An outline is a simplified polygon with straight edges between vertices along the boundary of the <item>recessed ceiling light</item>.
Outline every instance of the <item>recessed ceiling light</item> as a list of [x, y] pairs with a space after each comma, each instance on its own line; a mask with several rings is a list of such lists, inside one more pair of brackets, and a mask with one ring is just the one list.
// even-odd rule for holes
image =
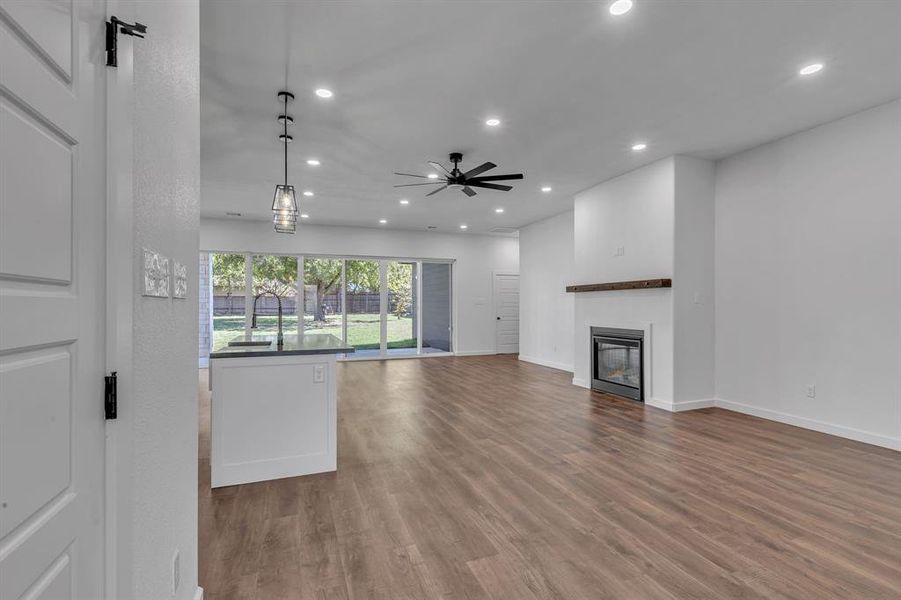
[[542, 192], [547, 193], [552, 191], [552, 188], [549, 186], [545, 186], [541, 188], [541, 190]]
[[299, 216], [303, 219], [308, 219], [309, 217], [309, 215], [305, 213], [303, 213]]
[[303, 195], [307, 197], [311, 197], [314, 196], [314, 192], [310, 191], [311, 190], [307, 190], [303, 192]]
[[464, 224], [461, 224], [459, 228], [464, 230], [468, 228], [468, 225]]
[[496, 127], [500, 125], [501, 121], [497, 118], [492, 117], [492, 118], [487, 119], [485, 122], [486, 125], [492, 127]]
[[822, 63], [814, 63], [805, 66], [800, 69], [799, 72], [800, 75], [805, 76], [814, 74], [822, 70], [824, 66]]
[[316, 95], [323, 99], [332, 98], [334, 94], [331, 90], [324, 88], [320, 88], [315, 91]]
[[426, 176], [430, 179], [436, 179], [439, 177], [438, 174], [434, 173], [430, 173]]
[[321, 164], [319, 160], [314, 158], [311, 158], [306, 161], [307, 165], [314, 166], [318, 166]]
[[499, 214], [504, 212], [504, 208], [500, 208], [500, 207], [495, 209], [495, 212]]
[[646, 149], [648, 144], [644, 143], [637, 143], [633, 145], [631, 149], [634, 151], [641, 151]]
[[609, 11], [611, 15], [618, 16], [623, 15], [631, 10], [633, 6], [632, 0], [615, 0], [609, 7]]
[[409, 200], [407, 199], [402, 199], [398, 202], [402, 205], [407, 205], [409, 204]]
[[379, 222], [381, 224], [387, 224], [387, 220], [385, 219], [380, 219]]

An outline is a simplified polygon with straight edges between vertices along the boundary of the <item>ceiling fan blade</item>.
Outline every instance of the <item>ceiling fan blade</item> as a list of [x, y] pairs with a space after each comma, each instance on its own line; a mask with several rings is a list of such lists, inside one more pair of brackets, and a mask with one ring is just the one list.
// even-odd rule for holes
[[447, 187], [448, 187], [446, 183], [445, 185], [441, 187], [436, 189], [428, 194], [426, 194], [426, 196], [430, 196], [435, 194], [441, 191]]
[[422, 175], [405, 173], [395, 172], [394, 175], [408, 176], [422, 178], [426, 178], [428, 177]]
[[505, 185], [501, 185], [489, 183], [474, 182], [468, 181], [467, 184], [469, 186], [500, 190], [503, 191], [508, 191], [513, 189], [512, 186]]
[[474, 177], [486, 171], [497, 167], [495, 164], [490, 162], [486, 162], [479, 166], [474, 168], [467, 172], [463, 174], [463, 177], [466, 178]]
[[492, 175], [468, 179], [468, 181], [482, 182], [489, 181], [516, 180], [523, 179], [523, 174], [508, 174], [506, 175]]
[[471, 189], [469, 186], [466, 186], [462, 188], [462, 190], [467, 196], [471, 197], [475, 195], [476, 195], [476, 191]]
[[411, 184], [401, 184], [393, 186], [395, 187], [407, 187], [416, 186], [431, 185], [442, 184], [447, 185], [445, 181], [430, 181], [430, 182]]
[[450, 176], [453, 174], [449, 170], [439, 163], [434, 161], [428, 161], [427, 165], [428, 164], [437, 170], [443, 173], [448, 176]]

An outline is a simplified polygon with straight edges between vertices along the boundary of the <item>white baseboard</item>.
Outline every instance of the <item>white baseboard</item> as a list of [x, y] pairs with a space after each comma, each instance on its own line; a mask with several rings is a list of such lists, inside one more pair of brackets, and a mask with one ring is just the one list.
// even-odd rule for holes
[[573, 366], [562, 363], [541, 359], [520, 354], [518, 360], [543, 366], [568, 372], [573, 372]]
[[720, 399], [715, 399], [715, 406], [725, 409], [799, 427], [895, 450], [901, 451], [901, 439], [848, 427], [829, 423], [741, 403]]
[[[711, 399], [705, 399], [675, 403], [671, 401], [657, 398], [646, 398], [644, 402], [646, 406], [650, 406], [672, 412], [679, 412], [711, 407], [715, 406], [715, 400]], [[590, 389], [590, 382], [585, 379], [574, 377], [572, 380], [572, 384], [579, 387]]]
[[493, 351], [457, 351], [453, 353], [457, 356], [477, 356], [490, 355], [494, 355], [497, 353]]
[[[712, 407], [716, 407], [794, 426], [886, 448], [901, 451], [901, 438], [894, 437], [825, 422], [741, 403], [718, 398], [676, 402], [654, 398], [645, 398], [645, 405], [673, 412], [680, 412]], [[584, 388], [590, 388], [589, 381], [575, 377], [572, 380], [573, 385]]]
[[645, 398], [645, 404], [651, 406], [672, 412], [680, 412], [708, 408], [715, 406], [715, 399], [704, 399], [676, 402], [654, 398]]
[[195, 600], [203, 600], [204, 595], [204, 591], [202, 587], [198, 586], [195, 592], [194, 599]]

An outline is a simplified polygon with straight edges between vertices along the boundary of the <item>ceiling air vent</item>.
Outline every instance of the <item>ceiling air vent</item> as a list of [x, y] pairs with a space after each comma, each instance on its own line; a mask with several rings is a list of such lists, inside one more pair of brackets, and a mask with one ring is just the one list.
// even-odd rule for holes
[[235, 217], [241, 217], [242, 215], [242, 213], [236, 212], [226, 212], [226, 216]]
[[495, 227], [489, 230], [491, 233], [509, 235], [514, 235], [518, 233], [518, 229], [510, 227]]

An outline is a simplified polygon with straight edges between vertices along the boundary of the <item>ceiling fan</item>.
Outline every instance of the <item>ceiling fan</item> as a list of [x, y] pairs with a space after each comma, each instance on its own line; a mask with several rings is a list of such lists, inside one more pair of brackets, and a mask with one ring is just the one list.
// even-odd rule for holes
[[476, 195], [475, 187], [505, 191], [511, 190], [513, 186], [491, 183], [489, 182], [496, 181], [523, 179], [523, 174], [492, 175], [480, 176], [484, 172], [497, 167], [493, 162], [487, 162], [466, 172], [461, 172], [458, 165], [463, 156], [461, 152], [454, 152], [449, 155], [450, 161], [454, 164], [453, 169], [449, 170], [439, 163], [430, 160], [428, 164], [442, 174], [436, 178], [421, 175], [395, 172], [396, 175], [433, 179], [433, 181], [421, 183], [395, 185], [394, 187], [404, 187], [428, 185], [442, 185], [426, 195], [431, 196], [446, 188], [461, 190], [470, 197]]

